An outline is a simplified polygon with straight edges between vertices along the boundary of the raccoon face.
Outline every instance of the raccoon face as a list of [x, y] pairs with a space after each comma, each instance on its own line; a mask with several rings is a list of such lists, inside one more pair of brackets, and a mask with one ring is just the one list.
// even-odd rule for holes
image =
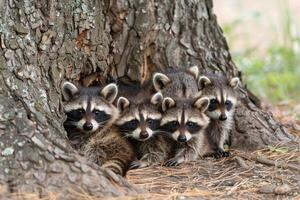
[[196, 99], [196, 100], [190, 103], [182, 103], [176, 101], [169, 97], [165, 97], [162, 103], [162, 109], [164, 113], [161, 122], [160, 130], [166, 133], [171, 135], [173, 139], [179, 142], [186, 142], [200, 134], [204, 131], [207, 126], [209, 122], [209, 118], [204, 114], [207, 108], [209, 103], [209, 99], [205, 97]]
[[158, 110], [158, 106], [157, 105], [161, 102], [163, 98], [160, 91], [152, 96], [150, 102], [144, 102], [137, 105], [133, 102], [129, 102], [129, 100], [124, 97], [120, 97], [117, 102], [118, 108], [121, 114], [121, 116], [116, 123], [121, 133], [125, 135], [125, 137], [129, 137], [139, 141], [145, 141], [152, 137], [156, 132], [160, 124], [161, 114]]
[[231, 79], [229, 83], [225, 82], [226, 81], [221, 82], [219, 81], [223, 79], [219, 79], [218, 81], [213, 78], [209, 78], [205, 76], [201, 76], [199, 79], [199, 85], [203, 95], [209, 98], [210, 101], [209, 106], [206, 112], [206, 113], [211, 119], [223, 121], [227, 120], [227, 118], [231, 117], [234, 111], [235, 106], [237, 101], [234, 91], [238, 86], [239, 84], [239, 78], [236, 77]]
[[105, 128], [109, 126], [115, 121], [118, 116], [118, 111], [116, 107], [112, 103], [116, 97], [118, 90], [116, 84], [110, 84], [101, 89], [99, 87], [81, 88], [76, 87], [75, 85], [69, 82], [64, 82], [62, 89], [62, 93], [65, 100], [64, 111], [67, 117], [66, 121], [64, 123], [65, 128], [75, 128], [79, 130], [84, 133], [92, 133], [100, 129]]

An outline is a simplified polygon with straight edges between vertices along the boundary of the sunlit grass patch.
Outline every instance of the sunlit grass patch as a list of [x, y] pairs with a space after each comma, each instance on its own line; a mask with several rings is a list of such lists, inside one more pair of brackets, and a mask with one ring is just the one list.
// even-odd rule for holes
[[292, 100], [296, 101], [300, 99], [300, 56], [296, 55], [292, 50], [286, 48], [280, 47], [271, 47], [264, 58], [255, 57], [255, 55], [251, 54], [247, 55], [241, 54], [235, 56], [235, 60], [236, 64], [241, 70], [244, 74], [244, 80], [248, 87], [253, 91], [259, 96], [264, 99], [268, 100], [272, 102], [276, 102], [284, 100]]
[[[228, 42], [233, 59], [238, 68], [243, 72], [243, 78], [248, 88], [261, 98], [267, 101], [275, 103], [288, 100], [293, 102], [300, 103], [300, 41], [299, 26], [297, 23], [295, 15], [290, 8], [289, 1], [278, 0], [273, 3], [277, 5], [272, 7], [273, 11], [279, 14], [276, 22], [280, 25], [278, 30], [271, 24], [274, 23], [264, 11], [258, 11], [254, 10], [239, 15], [231, 21], [221, 25]], [[264, 24], [268, 34], [263, 34], [265, 38], [260, 38], [260, 30], [255, 27], [255, 24]], [[248, 28], [246, 24], [251, 24], [252, 26]], [[264, 41], [268, 41], [266, 47]]]

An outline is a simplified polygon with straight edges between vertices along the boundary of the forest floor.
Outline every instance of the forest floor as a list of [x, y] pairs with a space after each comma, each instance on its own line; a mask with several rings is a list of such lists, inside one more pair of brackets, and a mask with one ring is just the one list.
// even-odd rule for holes
[[[280, 146], [269, 146], [265, 149], [260, 150], [246, 154], [236, 150], [231, 150], [231, 157], [221, 159], [205, 158], [196, 162], [187, 163], [177, 167], [169, 168], [158, 166], [129, 171], [127, 177], [130, 182], [144, 189], [145, 193], [137, 196], [121, 198], [124, 199], [222, 199], [300, 199], [300, 144]], [[300, 121], [290, 115], [290, 111], [287, 105], [283, 104], [275, 107], [265, 106], [266, 111], [272, 108], [272, 112], [275, 118], [281, 122], [291, 133], [300, 139]]]
[[[258, 150], [247, 154], [237, 150], [231, 149], [231, 157], [219, 159], [209, 158], [205, 158], [195, 162], [186, 163], [176, 167], [170, 168], [159, 166], [154, 166], [142, 169], [132, 170], [128, 172], [127, 177], [128, 181], [144, 191], [139, 195], [108, 198], [104, 199], [116, 200], [155, 199], [161, 200], [214, 199], [291, 199], [300, 200], [300, 147], [299, 143], [300, 133], [300, 121], [298, 117], [300, 112], [295, 105], [291, 106], [284, 103], [277, 106], [264, 105], [264, 109], [272, 112], [274, 117], [279, 121], [294, 135], [298, 138], [298, 142], [291, 145], [287, 145], [269, 146], [265, 149]], [[36, 194], [20, 195], [12, 196], [12, 199], [40, 199]], [[100, 199], [83, 194], [75, 197], [75, 199], [94, 200]], [[60, 199], [55, 195], [51, 195], [41, 199]], [[1, 196], [1, 186], [0, 188], [0, 198]]]

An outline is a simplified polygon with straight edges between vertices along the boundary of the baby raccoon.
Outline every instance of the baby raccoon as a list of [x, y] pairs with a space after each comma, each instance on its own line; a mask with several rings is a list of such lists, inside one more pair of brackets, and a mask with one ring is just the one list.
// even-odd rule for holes
[[194, 160], [205, 151], [204, 147], [208, 145], [204, 145], [206, 139], [203, 132], [210, 121], [207, 116], [203, 113], [207, 108], [209, 101], [207, 98], [199, 98], [199, 93], [197, 79], [199, 75], [199, 71], [197, 66], [194, 66], [187, 69], [168, 69], [161, 73], [155, 73], [152, 80], [155, 90], [162, 92], [163, 96], [167, 96], [162, 102], [163, 117], [161, 123], [161, 130], [171, 136], [176, 141], [175, 148], [174, 157], [165, 163], [166, 166], [174, 166], [186, 161], [190, 161]]
[[174, 157], [171, 159], [165, 162], [165, 166], [175, 166], [181, 163], [189, 161], [193, 161], [197, 159], [202, 153], [206, 149], [202, 149], [205, 147], [205, 138], [204, 132], [206, 128], [209, 123], [209, 119], [204, 113], [208, 107], [209, 99], [205, 97], [192, 99], [175, 100], [169, 97], [165, 97], [162, 104], [162, 109], [164, 113], [161, 121], [161, 125], [160, 129], [167, 134], [173, 138], [177, 142], [173, 148], [174, 152]]
[[159, 107], [163, 99], [163, 97], [160, 92], [157, 93], [152, 96], [148, 95], [143, 88], [136, 88], [135, 94], [130, 94], [124, 95], [128, 98], [123, 97], [119, 97], [117, 104], [117, 106], [120, 112], [120, 116], [116, 123], [116, 125], [121, 133], [132, 143], [135, 150], [136, 154], [138, 160], [133, 162], [130, 167], [131, 169], [140, 168], [146, 167], [151, 165], [163, 162], [167, 157], [169, 153], [168, 147], [166, 143], [166, 139], [161, 135], [157, 134], [160, 123], [161, 118], [161, 114], [159, 111]]
[[229, 152], [224, 152], [224, 145], [225, 141], [229, 141], [229, 133], [232, 128], [233, 117], [235, 110], [235, 106], [237, 102], [237, 97], [236, 90], [238, 87], [240, 82], [238, 77], [235, 77], [228, 81], [228, 80], [225, 76], [218, 74], [208, 74], [199, 76], [198, 85], [202, 95], [206, 97], [210, 100], [209, 106], [206, 112], [211, 121], [207, 129], [208, 139], [210, 146], [211, 151], [210, 154], [215, 157], [225, 157], [229, 156]]
[[83, 144], [96, 132], [100, 130], [104, 131], [106, 129], [112, 125], [114, 121], [118, 118], [118, 111], [116, 107], [112, 103], [116, 96], [118, 91], [116, 84], [110, 84], [101, 89], [100, 87], [78, 87], [73, 84], [69, 82], [65, 82], [62, 88], [62, 92], [65, 102], [64, 107], [64, 111], [67, 117], [66, 121], [64, 122], [64, 126], [67, 132], [69, 138], [75, 149], [80, 149]]
[[152, 78], [153, 85], [156, 91], [161, 91], [163, 96], [167, 96], [177, 98], [191, 98], [197, 96], [198, 93], [197, 78], [199, 75], [199, 71], [197, 66], [194, 66], [187, 69], [175, 69], [173, 68], [167, 69], [162, 73], [158, 72], [153, 75], [153, 80]]
[[76, 149], [83, 153], [90, 160], [97, 163], [105, 169], [109, 169], [117, 174], [124, 175], [127, 169], [128, 164], [132, 159], [134, 155], [132, 148], [128, 141], [121, 137], [117, 130], [111, 126], [118, 117], [118, 109], [112, 104], [117, 95], [118, 91], [116, 84], [109, 84], [103, 88], [97, 87], [77, 87], [73, 84], [69, 82], [64, 82], [62, 89], [62, 93], [65, 100], [64, 109], [67, 116], [64, 126], [67, 132], [69, 138], [75, 149]]

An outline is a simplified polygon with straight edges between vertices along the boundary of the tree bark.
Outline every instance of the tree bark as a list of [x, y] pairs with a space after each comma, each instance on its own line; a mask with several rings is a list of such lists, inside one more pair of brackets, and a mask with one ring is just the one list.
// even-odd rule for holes
[[[242, 80], [242, 74], [237, 68], [232, 60], [227, 43], [223, 35], [222, 29], [218, 26], [215, 14], [212, 12], [213, 5], [211, 0], [185, 1], [181, 0], [175, 1], [170, 0], [158, 1], [136, 1], [132, 0], [127, 4], [111, 3], [109, 11], [112, 30], [113, 61], [109, 66], [113, 66], [116, 72], [116, 77], [121, 77], [125, 76], [131, 80], [138, 80], [143, 81], [149, 79], [154, 71], [161, 70], [167, 67], [180, 67], [185, 68], [196, 65], [203, 71], [220, 71], [228, 77], [238, 76]], [[240, 97], [241, 101], [236, 112], [235, 119], [235, 127], [232, 132], [232, 147], [247, 150], [252, 150], [266, 147], [266, 145], [279, 143], [296, 141], [295, 137], [287, 132], [284, 127], [273, 119], [272, 115], [261, 110], [259, 100], [247, 88], [243, 87], [240, 90]]]
[[[97, 166], [86, 162], [84, 158], [71, 149], [62, 126], [63, 118], [61, 103], [60, 86], [64, 80], [77, 81], [85, 85], [90, 85], [96, 82], [106, 82], [111, 79], [124, 78], [133, 81], [145, 81], [151, 77], [152, 72], [171, 66], [188, 67], [197, 64], [201, 70], [220, 70], [229, 77], [241, 75], [231, 59], [227, 44], [212, 9], [212, 0], [185, 1], [181, 0], [146, 1], [132, 0], [112, 0], [96, 1], [78, 0], [74, 1], [26, 0], [22, 1], [0, 0], [0, 86], [0, 184], [4, 185], [7, 193], [16, 192], [36, 192], [43, 195], [51, 191], [72, 195], [74, 190], [98, 196], [119, 195], [138, 192], [136, 188], [123, 180], [118, 185], [111, 183]], [[245, 88], [241, 88], [241, 102], [237, 110], [233, 139], [233, 146], [237, 148], [254, 149], [279, 142], [296, 140], [282, 126], [273, 120], [272, 116], [259, 108], [256, 100]]]
[[108, 69], [107, 60], [109, 53], [110, 34], [104, 14], [105, 5], [97, 1], [33, 1], [0, 1], [1, 15], [1, 33], [0, 64], [1, 76], [0, 83], [1, 87], [0, 98], [0, 183], [5, 186], [7, 193], [22, 192], [33, 192], [43, 196], [48, 192], [56, 192], [67, 199], [74, 195], [74, 191], [99, 196], [112, 195], [117, 196], [136, 192], [136, 188], [130, 185], [125, 181], [121, 181], [118, 186], [106, 178], [98, 166], [88, 163], [71, 148], [68, 142], [62, 125], [63, 119], [61, 103], [60, 86], [64, 79], [77, 80], [88, 74], [103, 72]]

